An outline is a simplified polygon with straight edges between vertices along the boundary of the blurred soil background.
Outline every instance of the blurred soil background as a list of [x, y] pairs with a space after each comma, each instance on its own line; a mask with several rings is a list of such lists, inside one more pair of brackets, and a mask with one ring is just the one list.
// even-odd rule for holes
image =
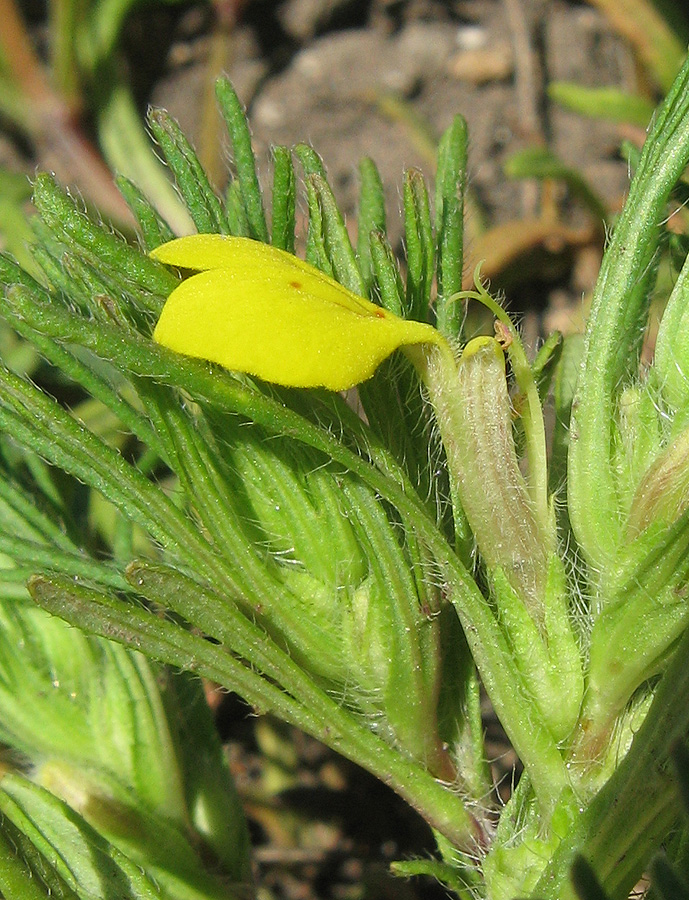
[[[142, 121], [148, 104], [165, 107], [180, 121], [219, 191], [224, 189], [230, 150], [212, 94], [215, 77], [225, 71], [248, 109], [262, 180], [270, 186], [270, 146], [309, 142], [322, 157], [341, 209], [354, 221], [358, 187], [357, 164], [363, 155], [375, 159], [386, 187], [390, 236], [402, 253], [401, 202], [402, 172], [412, 166], [423, 170], [432, 186], [436, 141], [458, 112], [467, 118], [470, 133], [466, 227], [467, 245], [465, 280], [469, 287], [476, 262], [521, 320], [531, 346], [552, 329], [581, 330], [586, 300], [596, 278], [606, 227], [623, 202], [630, 167], [619, 148], [641, 146], [645, 111], [660, 98], [669, 81], [650, 60], [634, 9], [655, 8], [649, 1], [594, 3], [554, 0], [219, 0], [208, 2], [121, 4], [115, 37], [89, 61], [89, 34], [70, 65], [70, 51], [55, 46], [61, 26], [39, 0], [0, 0], [0, 241], [20, 255], [25, 233], [21, 217], [29, 202], [28, 176], [46, 167], [84, 196], [88, 205], [126, 234], [132, 223], [112, 188], [111, 168], [125, 168], [141, 154], [132, 116]], [[262, 898], [365, 900], [443, 897], [445, 891], [430, 881], [394, 881], [386, 871], [391, 860], [433, 852], [433, 837], [409, 809], [379, 783], [308, 738], [270, 720], [256, 718], [236, 699], [208, 690], [252, 824]], [[564, 81], [590, 88], [614, 88], [635, 100], [624, 115], [588, 118], [552, 99], [550, 85]], [[504, 797], [509, 793], [512, 757], [487, 711], [489, 744]], [[682, 48], [687, 26], [679, 4], [667, 5], [670, 32]], [[515, 154], [531, 152], [531, 179], [508, 176], [524, 169]], [[145, 167], [126, 174], [146, 183]], [[124, 119], [111, 112], [124, 96]], [[161, 206], [175, 204], [162, 190]], [[183, 215], [173, 227], [184, 230]]]

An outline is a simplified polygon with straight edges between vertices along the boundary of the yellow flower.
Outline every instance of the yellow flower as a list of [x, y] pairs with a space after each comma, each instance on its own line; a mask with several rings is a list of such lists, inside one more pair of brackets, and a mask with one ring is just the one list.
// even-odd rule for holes
[[428, 324], [403, 319], [356, 295], [315, 268], [289, 253], [251, 239], [207, 234], [178, 238], [152, 251], [151, 256], [164, 263], [198, 272], [185, 280], [170, 294], [154, 332], [155, 341], [177, 352], [218, 363], [231, 370], [250, 374], [270, 382], [293, 387], [324, 387], [334, 391], [345, 390], [371, 377], [380, 363], [396, 349], [423, 344], [434, 344], [450, 353], [449, 347], [437, 330]]

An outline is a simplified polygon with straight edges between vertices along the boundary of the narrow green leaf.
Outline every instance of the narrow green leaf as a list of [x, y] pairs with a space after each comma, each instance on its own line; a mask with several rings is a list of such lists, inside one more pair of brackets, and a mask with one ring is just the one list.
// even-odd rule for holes
[[458, 339], [461, 326], [463, 311], [462, 305], [456, 301], [450, 302], [450, 298], [462, 289], [463, 259], [464, 197], [466, 188], [467, 150], [467, 126], [463, 117], [456, 115], [450, 128], [443, 134], [438, 147], [438, 164], [436, 178], [436, 199], [435, 228], [437, 239], [437, 280], [436, 323], [439, 330], [449, 339]]
[[145, 250], [149, 251], [173, 239], [175, 235], [170, 227], [135, 184], [126, 177], [119, 175], [116, 179], [117, 186], [135, 217], [140, 229]]
[[334, 278], [335, 274], [327, 249], [325, 235], [325, 228], [323, 220], [323, 215], [316, 190], [311, 178], [307, 175], [306, 182], [307, 201], [309, 214], [305, 256], [307, 262]]
[[231, 177], [227, 188], [225, 204], [230, 233], [235, 236], [246, 237], [250, 237], [250, 229], [242, 199], [240, 185], [236, 178]]
[[540, 347], [532, 365], [533, 376], [541, 403], [545, 403], [548, 394], [560, 360], [562, 355], [564, 341], [561, 332], [552, 332]]
[[323, 218], [321, 209], [315, 189], [308, 176], [316, 174], [326, 178], [325, 168], [319, 156], [309, 145], [299, 144], [294, 147], [294, 152], [302, 166], [304, 171], [309, 215], [309, 221], [306, 246], [306, 260], [334, 278], [332, 266], [329, 260], [325, 245]]
[[[439, 662], [436, 625], [430, 611], [437, 608], [438, 598], [432, 591], [418, 590], [414, 579], [413, 562], [401, 549], [389, 522], [375, 495], [362, 485], [351, 480], [343, 484], [343, 491], [351, 506], [351, 521], [366, 552], [372, 577], [367, 586], [368, 602], [364, 630], [359, 631], [363, 623], [351, 614], [345, 620], [345, 628], [352, 628], [351, 655], [355, 661], [353, 683], [361, 679], [364, 691], [382, 690], [381, 707], [399, 742], [439, 778], [448, 770], [449, 761], [441, 745], [437, 729], [436, 692]], [[428, 605], [429, 613], [421, 612], [424, 605]], [[357, 668], [362, 673], [357, 680]]]
[[[26, 447], [22, 455], [25, 464], [33, 483], [38, 490], [38, 495], [47, 501], [62, 520], [67, 530], [72, 525], [70, 512], [66, 507], [65, 500], [55, 472], [44, 459]], [[71, 533], [79, 533], [77, 529], [72, 528]]]
[[264, 712], [273, 711], [288, 721], [298, 720], [315, 726], [314, 720], [306, 712], [300, 717], [300, 706], [296, 701], [231, 656], [227, 650], [185, 630], [178, 624], [159, 617], [142, 606], [121, 600], [78, 584], [63, 576], [54, 575], [49, 577], [37, 576], [30, 580], [29, 589], [32, 597], [38, 605], [90, 634], [98, 635], [140, 650], [150, 657], [208, 678], [237, 692], [256, 708]]
[[294, 254], [296, 197], [295, 174], [291, 154], [287, 147], [277, 146], [272, 149], [273, 167], [274, 165], [272, 195], [272, 241], [273, 245]]
[[318, 703], [317, 696], [323, 697], [301, 665], [294, 661], [290, 654], [279, 646], [262, 627], [241, 612], [235, 602], [225, 595], [217, 594], [170, 567], [135, 561], [127, 570], [127, 579], [145, 597], [161, 607], [175, 612], [200, 631], [219, 642], [224, 653], [230, 652], [258, 676], [265, 677], [293, 697], [303, 702], [309, 697], [310, 703]]
[[214, 233], [227, 234], [229, 230], [226, 216], [221, 203], [211, 186], [207, 176], [193, 148], [175, 120], [165, 110], [151, 109], [148, 115], [149, 126], [175, 177], [178, 187], [199, 233]]
[[[159, 895], [157, 886], [139, 867], [114, 847], [80, 816], [46, 790], [19, 775], [5, 774], [0, 795], [0, 810], [34, 846], [43, 864], [38, 872], [51, 876], [57, 896], [61, 896], [58, 885], [65, 882], [70, 892], [67, 897], [77, 896], [82, 900], [106, 896], [113, 891], [132, 900], [155, 900]], [[40, 861], [34, 857], [36, 866]]]
[[366, 157], [359, 162], [360, 192], [357, 228], [357, 258], [364, 285], [367, 291], [365, 296], [369, 296], [374, 277], [374, 266], [372, 258], [371, 238], [372, 232], [384, 235], [386, 231], [386, 222], [385, 199], [382, 181], [375, 163], [370, 158]]
[[[268, 441], [265, 430], [256, 426], [241, 425], [228, 428], [227, 417], [220, 417], [205, 405], [204, 409], [223, 449], [216, 457], [222, 464], [228, 493], [234, 498], [243, 498], [236, 506], [236, 513], [261, 529], [259, 533], [251, 529], [252, 539], [274, 555], [275, 570], [289, 581], [299, 563], [309, 574], [326, 586], [326, 595], [331, 598], [330, 586], [335, 583], [344, 588], [358, 585], [366, 576], [368, 568], [365, 555], [355, 536], [348, 505], [343, 494], [343, 484], [351, 481], [351, 476], [326, 464], [323, 456], [288, 439], [275, 437]], [[329, 617], [332, 611], [338, 620], [343, 607], [336, 602], [323, 614]]]
[[679, 412], [678, 420], [685, 421], [684, 411], [689, 407], [689, 305], [689, 257], [687, 257], [678, 276], [662, 315], [655, 347], [654, 369], [664, 400], [674, 412]]
[[223, 552], [233, 563], [230, 588], [241, 602], [260, 602], [259, 598], [264, 597], [269, 608], [279, 591], [279, 585], [270, 575], [264, 559], [258, 554], [242, 530], [240, 517], [232, 504], [229, 490], [218, 462], [206, 437], [201, 437], [198, 431], [200, 423], [192, 420], [181, 407], [171, 403], [159, 385], [156, 390], [151, 390], [148, 407], [159, 431], [166, 432], [170, 448], [171, 465], [184, 486], [189, 499], [197, 509], [197, 513], [216, 543], [223, 547]]
[[336, 279], [351, 291], [359, 296], [365, 296], [366, 289], [344, 221], [328, 183], [322, 176], [314, 174], [307, 176], [307, 183], [314, 191], [320, 207], [323, 226], [323, 234], [326, 252]]
[[[549, 471], [549, 488], [551, 494], [556, 494], [563, 489], [566, 483], [567, 461], [569, 446], [571, 409], [584, 346], [583, 335], [573, 334], [565, 337], [559, 362], [556, 367], [553, 397], [555, 412]], [[566, 516], [566, 509], [562, 508], [561, 515]], [[568, 530], [569, 524], [568, 519], [566, 525]]]
[[[36, 490], [29, 491], [21, 485], [3, 465], [0, 469], [0, 501], [7, 505], [4, 511], [5, 518], [4, 527], [17, 529], [17, 519], [25, 530], [24, 535], [34, 540], [42, 540], [68, 553], [74, 552], [79, 548], [65, 532], [64, 524], [56, 512], [51, 516], [49, 506]], [[14, 514], [15, 522], [9, 515], [10, 510]], [[39, 505], [43, 500], [43, 508]]]
[[[11, 833], [14, 829], [7, 827], [7, 823], [3, 823], [3, 827], [0, 833], [0, 892], [6, 900], [45, 900], [49, 894], [50, 888], [42, 884], [40, 877], [23, 858], [16, 840], [12, 840]], [[77, 897], [63, 884], [53, 890], [54, 896], [63, 900], [70, 900]]]
[[[41, 274], [50, 287], [52, 295], [56, 294], [60, 297], [69, 297], [77, 308], [85, 309], [87, 305], [87, 298], [83, 297], [80, 284], [72, 284], [59, 262], [62, 251], [62, 247], [57, 254], [54, 247], [49, 248], [41, 243], [37, 243], [32, 249], [32, 255], [36, 264], [41, 269]], [[49, 296], [46, 291], [45, 296]]]
[[246, 817], [232, 776], [214, 717], [204, 694], [204, 686], [199, 679], [188, 673], [176, 670], [168, 676], [164, 697], [169, 721], [175, 723], [186, 803], [194, 829], [219, 860], [230, 881], [235, 884], [245, 886], [248, 894], [253, 882], [250, 837]]
[[113, 321], [124, 331], [130, 327], [125, 306], [125, 297], [112, 289], [107, 282], [108, 278], [90, 264], [80, 255], [67, 251], [62, 255], [61, 264], [71, 293], [67, 296], [73, 297], [76, 293], [83, 298], [84, 310], [95, 319], [99, 321]]
[[397, 315], [402, 316], [403, 309], [404, 287], [395, 255], [384, 233], [375, 231], [370, 234], [371, 260], [375, 283], [382, 306]]
[[427, 876], [438, 881], [463, 900], [470, 900], [475, 894], [469, 883], [464, 879], [462, 871], [453, 865], [449, 865], [438, 860], [432, 859], [418, 859], [393, 861], [390, 866], [391, 872], [399, 877], [409, 878], [417, 876]]
[[216, 81], [216, 95], [229, 132], [234, 154], [234, 160], [240, 192], [250, 229], [250, 236], [265, 243], [269, 243], [269, 238], [261, 192], [256, 169], [256, 162], [251, 142], [251, 137], [245, 112], [238, 97], [228, 80], [221, 78]]
[[407, 278], [406, 315], [410, 318], [422, 321], [428, 321], [435, 251], [428, 194], [423, 175], [417, 170], [408, 170], [405, 175], [403, 198], [405, 225], [405, 235], [408, 271]]
[[48, 296], [44, 285], [40, 284], [34, 277], [27, 272], [11, 257], [3, 253], [0, 253], [0, 283], [4, 286], [15, 284], [21, 284], [38, 293], [44, 297]]
[[326, 172], [325, 167], [321, 158], [312, 147], [306, 144], [297, 144], [294, 148], [294, 152], [299, 160], [303, 168], [305, 176], [316, 174], [326, 179]]
[[176, 284], [176, 279], [167, 269], [128, 245], [115, 235], [92, 223], [83, 212], [79, 211], [70, 197], [63, 193], [51, 176], [39, 173], [34, 183], [33, 201], [46, 225], [53, 230], [56, 236], [69, 244], [76, 243], [85, 257], [92, 260], [102, 269], [115, 272], [130, 285], [166, 297]]
[[82, 553], [70, 553], [10, 536], [0, 532], [0, 553], [5, 554], [19, 564], [23, 563], [26, 568], [32, 567], [35, 572], [49, 570], [59, 572], [68, 572], [76, 576], [95, 581], [106, 586], [121, 590], [126, 590], [127, 585], [119, 572], [105, 562], [99, 562]]

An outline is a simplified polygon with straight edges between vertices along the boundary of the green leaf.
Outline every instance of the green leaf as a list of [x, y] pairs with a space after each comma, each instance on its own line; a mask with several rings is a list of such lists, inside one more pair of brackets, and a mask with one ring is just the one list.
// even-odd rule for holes
[[229, 233], [227, 218], [220, 201], [210, 185], [208, 178], [192, 147], [176, 122], [165, 110], [151, 109], [148, 114], [149, 126], [175, 177], [177, 185], [188, 209], [195, 226], [200, 233]]
[[44, 885], [40, 876], [23, 857], [17, 839], [20, 835], [15, 836], [10, 833], [14, 830], [5, 822], [0, 831], [0, 891], [6, 900], [45, 900], [49, 892], [61, 900], [67, 900], [76, 896], [69, 890], [64, 882], [52, 886]]
[[294, 168], [290, 151], [286, 147], [277, 146], [272, 149], [274, 170], [272, 196], [272, 242], [273, 246], [294, 254], [296, 193]]
[[45, 790], [18, 775], [5, 774], [0, 792], [0, 811], [35, 848], [32, 867], [42, 864], [38, 871], [45, 878], [44, 872], [50, 877], [54, 887], [61, 883], [66, 885], [69, 892], [66, 897], [78, 896], [82, 900], [98, 900], [113, 891], [133, 900], [153, 900], [159, 895], [156, 885], [141, 869], [139, 865], [129, 860], [64, 803]]
[[[563, 489], [566, 479], [567, 456], [569, 447], [571, 410], [583, 349], [583, 335], [573, 334], [564, 338], [561, 356], [556, 366], [553, 399], [555, 410], [555, 419], [549, 464], [549, 488], [551, 493], [556, 494]], [[556, 511], [560, 512], [561, 518], [567, 518], [566, 508], [559, 510], [556, 505]], [[569, 530], [568, 519], [565, 527]]]
[[229, 228], [229, 233], [236, 236], [249, 237], [250, 233], [249, 224], [243, 204], [239, 183], [236, 178], [230, 177], [226, 195], [225, 205]]
[[201, 561], [204, 557], [209, 568], [218, 571], [218, 561], [212, 559], [209, 546], [197, 533], [183, 514], [162, 492], [116, 452], [94, 436], [36, 388], [6, 371], [0, 371], [2, 394], [0, 401], [0, 428], [54, 464], [92, 487], [122, 509], [125, 515], [142, 525], [153, 537], [183, 557], [189, 552], [201, 570], [209, 571]]
[[471, 885], [471, 874], [467, 872], [467, 878], [464, 877], [464, 871], [459, 871], [457, 866], [447, 864], [435, 859], [412, 859], [392, 862], [390, 867], [393, 874], [403, 878], [426, 876], [438, 881], [463, 900], [469, 900], [474, 894]]
[[174, 234], [168, 223], [162, 218], [146, 197], [133, 182], [124, 176], [120, 175], [116, 179], [116, 183], [137, 221], [142, 237], [144, 249], [148, 251], [172, 239]]
[[270, 240], [264, 213], [262, 196], [256, 169], [256, 162], [251, 143], [251, 138], [245, 113], [235, 91], [226, 79], [220, 78], [216, 83], [216, 95], [227, 126], [234, 153], [234, 160], [241, 199], [249, 226], [249, 236], [266, 243]]
[[17, 538], [0, 532], [0, 553], [5, 554], [19, 564], [37, 571], [41, 570], [68, 571], [77, 576], [94, 580], [113, 588], [122, 589], [125, 584], [120, 574], [112, 567], [106, 563], [94, 560], [82, 552], [67, 552], [28, 541], [24, 538]]
[[399, 270], [398, 264], [393, 251], [384, 233], [375, 231], [370, 234], [371, 258], [376, 288], [380, 298], [381, 305], [396, 315], [401, 316], [403, 311], [404, 285]]
[[330, 276], [334, 277], [333, 268], [326, 249], [325, 243], [324, 226], [322, 212], [314, 185], [310, 180], [308, 176], [316, 174], [325, 178], [325, 169], [321, 160], [312, 148], [306, 145], [299, 144], [295, 147], [294, 151], [304, 170], [309, 218], [306, 247], [306, 260]]
[[689, 257], [687, 257], [678, 276], [663, 313], [656, 340], [653, 370], [664, 399], [672, 411], [680, 413], [679, 419], [686, 422], [686, 415], [689, 410], [689, 302]]
[[366, 157], [359, 162], [360, 194], [357, 227], [357, 256], [359, 269], [367, 292], [364, 296], [370, 296], [374, 275], [374, 267], [372, 259], [372, 232], [383, 236], [386, 231], [385, 199], [381, 177], [375, 164], [370, 158]]
[[366, 296], [366, 289], [343, 219], [331, 190], [325, 178], [317, 174], [312, 174], [307, 177], [307, 182], [313, 189], [319, 204], [322, 218], [325, 249], [336, 280], [360, 297]]
[[[250, 884], [252, 880], [249, 831], [242, 805], [232, 778], [214, 719], [205, 697], [202, 683], [193, 675], [176, 671], [168, 677], [164, 697], [169, 722], [175, 727], [187, 807], [195, 830], [212, 850], [232, 882]], [[139, 576], [135, 575], [133, 579], [134, 585]]]
[[406, 315], [410, 318], [420, 321], [428, 321], [430, 296], [433, 278], [435, 253], [428, 194], [423, 175], [417, 170], [409, 170], [405, 175], [403, 195], [407, 262], [408, 269], [407, 278]]
[[552, 332], [541, 345], [532, 364], [533, 377], [536, 384], [541, 404], [545, 403], [562, 355], [564, 340], [563, 335], [559, 332]]
[[165, 296], [177, 281], [166, 269], [140, 253], [138, 249], [129, 246], [119, 238], [91, 222], [85, 214], [79, 210], [69, 196], [62, 191], [51, 176], [39, 173], [34, 183], [33, 201], [46, 226], [54, 232], [55, 237], [69, 245], [76, 245], [85, 260], [93, 262], [95, 269], [114, 273], [128, 287], [151, 293]]
[[295, 153], [304, 170], [305, 176], [316, 174], [325, 179], [326, 175], [325, 167], [321, 158], [312, 147], [306, 144], [297, 144], [294, 148]]
[[76, 552], [78, 548], [70, 536], [66, 533], [65, 524], [60, 510], [52, 507], [47, 497], [43, 496], [39, 484], [34, 481], [31, 491], [19, 484], [16, 472], [12, 471], [4, 459], [0, 468], [0, 500], [2, 511], [3, 529], [13, 536], [36, 541], [49, 543], [58, 548], [69, 553]]
[[53, 339], [32, 328], [21, 315], [16, 315], [7, 307], [4, 312], [6, 320], [11, 323], [18, 333], [34, 344], [45, 358], [80, 385], [94, 398], [100, 401], [107, 409], [111, 410], [119, 421], [133, 434], [164, 458], [165, 454], [164, 446], [146, 418], [130, 401], [123, 396], [124, 388], [116, 389], [111, 381], [102, 373], [102, 369], [93, 358], [89, 359], [83, 352], [80, 360], [74, 353], [62, 347]]
[[464, 310], [459, 302], [450, 300], [462, 287], [463, 263], [464, 197], [466, 189], [467, 149], [468, 136], [466, 122], [461, 116], [456, 116], [452, 124], [442, 137], [438, 149], [438, 164], [436, 176], [436, 202], [435, 229], [437, 237], [437, 286], [436, 313], [437, 327], [446, 338], [456, 339], [459, 335]]

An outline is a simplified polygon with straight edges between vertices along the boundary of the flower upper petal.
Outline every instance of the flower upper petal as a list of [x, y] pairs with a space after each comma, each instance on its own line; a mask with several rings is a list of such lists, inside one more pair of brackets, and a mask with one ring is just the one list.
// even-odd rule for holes
[[247, 373], [278, 384], [296, 387], [325, 387], [331, 390], [345, 390], [371, 377], [380, 363], [400, 346], [427, 343], [445, 345], [444, 339], [432, 326], [398, 317], [356, 295], [309, 264], [277, 248], [250, 239], [212, 235], [197, 235], [173, 240], [150, 253], [157, 260], [182, 268], [200, 270], [182, 282], [169, 296], [153, 335], [157, 342], [183, 354], [216, 362], [232, 370]]

